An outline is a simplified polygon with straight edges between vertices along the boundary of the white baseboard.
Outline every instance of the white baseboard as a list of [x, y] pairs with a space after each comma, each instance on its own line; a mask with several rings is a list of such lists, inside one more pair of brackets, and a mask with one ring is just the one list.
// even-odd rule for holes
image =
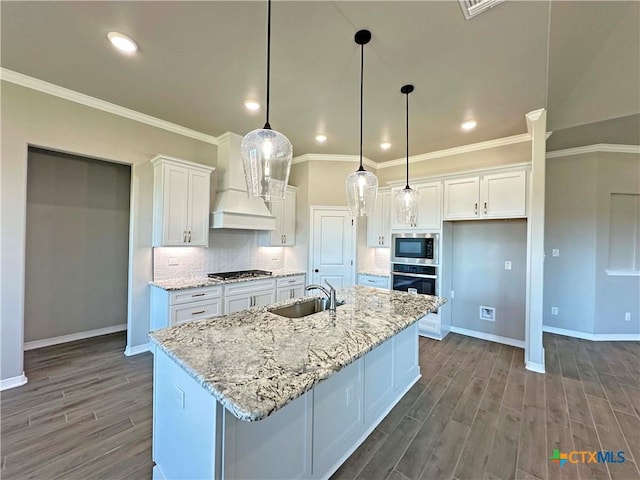
[[150, 351], [150, 344], [148, 343], [146, 344], [140, 345], [132, 347], [131, 347], [127, 345], [126, 350], [125, 348], [124, 354], [127, 356], [132, 356], [140, 354], [146, 352]]
[[548, 326], [543, 326], [543, 332], [545, 332], [582, 339], [593, 341], [640, 341], [640, 334], [598, 334], [578, 331]]
[[490, 341], [494, 342], [508, 345], [520, 348], [525, 348], [525, 343], [524, 341], [482, 332], [471, 330], [466, 329], [454, 326], [450, 326], [450, 332], [459, 334]]
[[525, 367], [527, 370], [535, 372], [544, 374], [545, 372], [545, 365], [540, 363], [532, 362], [525, 362]]
[[119, 332], [127, 330], [127, 323], [113, 326], [87, 331], [61, 336], [45, 339], [28, 342], [24, 342], [23, 349], [24, 351], [75, 341], [98, 336]]
[[0, 380], [0, 391], [1, 391], [13, 388], [18, 387], [27, 383], [28, 381], [27, 377], [26, 377], [24, 372], [18, 376]]

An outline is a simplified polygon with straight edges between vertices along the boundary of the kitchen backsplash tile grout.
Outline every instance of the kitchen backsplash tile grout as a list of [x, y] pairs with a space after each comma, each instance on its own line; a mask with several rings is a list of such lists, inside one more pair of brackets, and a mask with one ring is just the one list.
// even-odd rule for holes
[[284, 268], [284, 252], [282, 247], [259, 247], [259, 235], [264, 234], [256, 231], [230, 230], [210, 230], [209, 248], [189, 247], [172, 247], [154, 248], [153, 255], [153, 275], [154, 281], [168, 280], [178, 278], [188, 278], [202, 276], [210, 272], [216, 272], [240, 270], [259, 268], [269, 270], [278, 270]]

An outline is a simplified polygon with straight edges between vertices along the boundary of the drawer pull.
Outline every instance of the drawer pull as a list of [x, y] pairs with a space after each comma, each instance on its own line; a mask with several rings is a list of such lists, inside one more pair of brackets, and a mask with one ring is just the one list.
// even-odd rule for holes
[[200, 314], [205, 313], [205, 310], [200, 310], [202, 311], [192, 312], [191, 315], [196, 315]]
[[200, 293], [196, 294], [193, 294], [190, 296], [194, 297], [198, 297], [203, 296], [206, 294], [204, 293]]

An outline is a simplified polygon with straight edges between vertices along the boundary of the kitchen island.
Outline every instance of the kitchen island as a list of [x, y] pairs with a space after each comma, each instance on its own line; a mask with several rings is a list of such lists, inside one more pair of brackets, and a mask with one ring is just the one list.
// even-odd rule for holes
[[151, 338], [154, 348], [154, 415], [153, 438], [154, 478], [328, 478], [367, 436], [419, 378], [417, 321], [443, 304], [446, 299], [363, 287], [351, 287], [338, 292], [338, 299], [346, 302], [333, 313], [324, 311], [301, 318], [286, 318], [270, 312], [278, 307], [305, 301], [301, 299], [243, 311], [220, 317], [192, 322], [153, 332]]

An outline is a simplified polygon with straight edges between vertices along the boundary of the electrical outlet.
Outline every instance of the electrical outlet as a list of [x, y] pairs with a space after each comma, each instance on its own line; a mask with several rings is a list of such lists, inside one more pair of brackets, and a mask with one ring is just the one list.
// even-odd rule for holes
[[511, 270], [512, 268], [512, 262], [510, 261], [505, 261], [505, 267], [504, 265], [505, 270]]
[[480, 320], [490, 321], [494, 322], [495, 320], [495, 307], [481, 306], [479, 308], [479, 316]]
[[351, 385], [346, 388], [346, 404], [347, 406], [351, 405], [351, 404], [353, 400], [353, 386]]
[[631, 312], [625, 312], [625, 315], [624, 320], [627, 321], [631, 321]]
[[551, 307], [551, 314], [553, 315], [557, 315], [559, 314], [559, 310], [558, 307]]
[[454, 290], [451, 290], [450, 298], [453, 299], [455, 296], [455, 294]]
[[176, 401], [180, 406], [180, 408], [184, 410], [185, 408], [185, 393], [179, 386], [175, 385], [174, 397]]
[[558, 257], [560, 256], [560, 252], [559, 249], [552, 249], [552, 256], [554, 257]]

